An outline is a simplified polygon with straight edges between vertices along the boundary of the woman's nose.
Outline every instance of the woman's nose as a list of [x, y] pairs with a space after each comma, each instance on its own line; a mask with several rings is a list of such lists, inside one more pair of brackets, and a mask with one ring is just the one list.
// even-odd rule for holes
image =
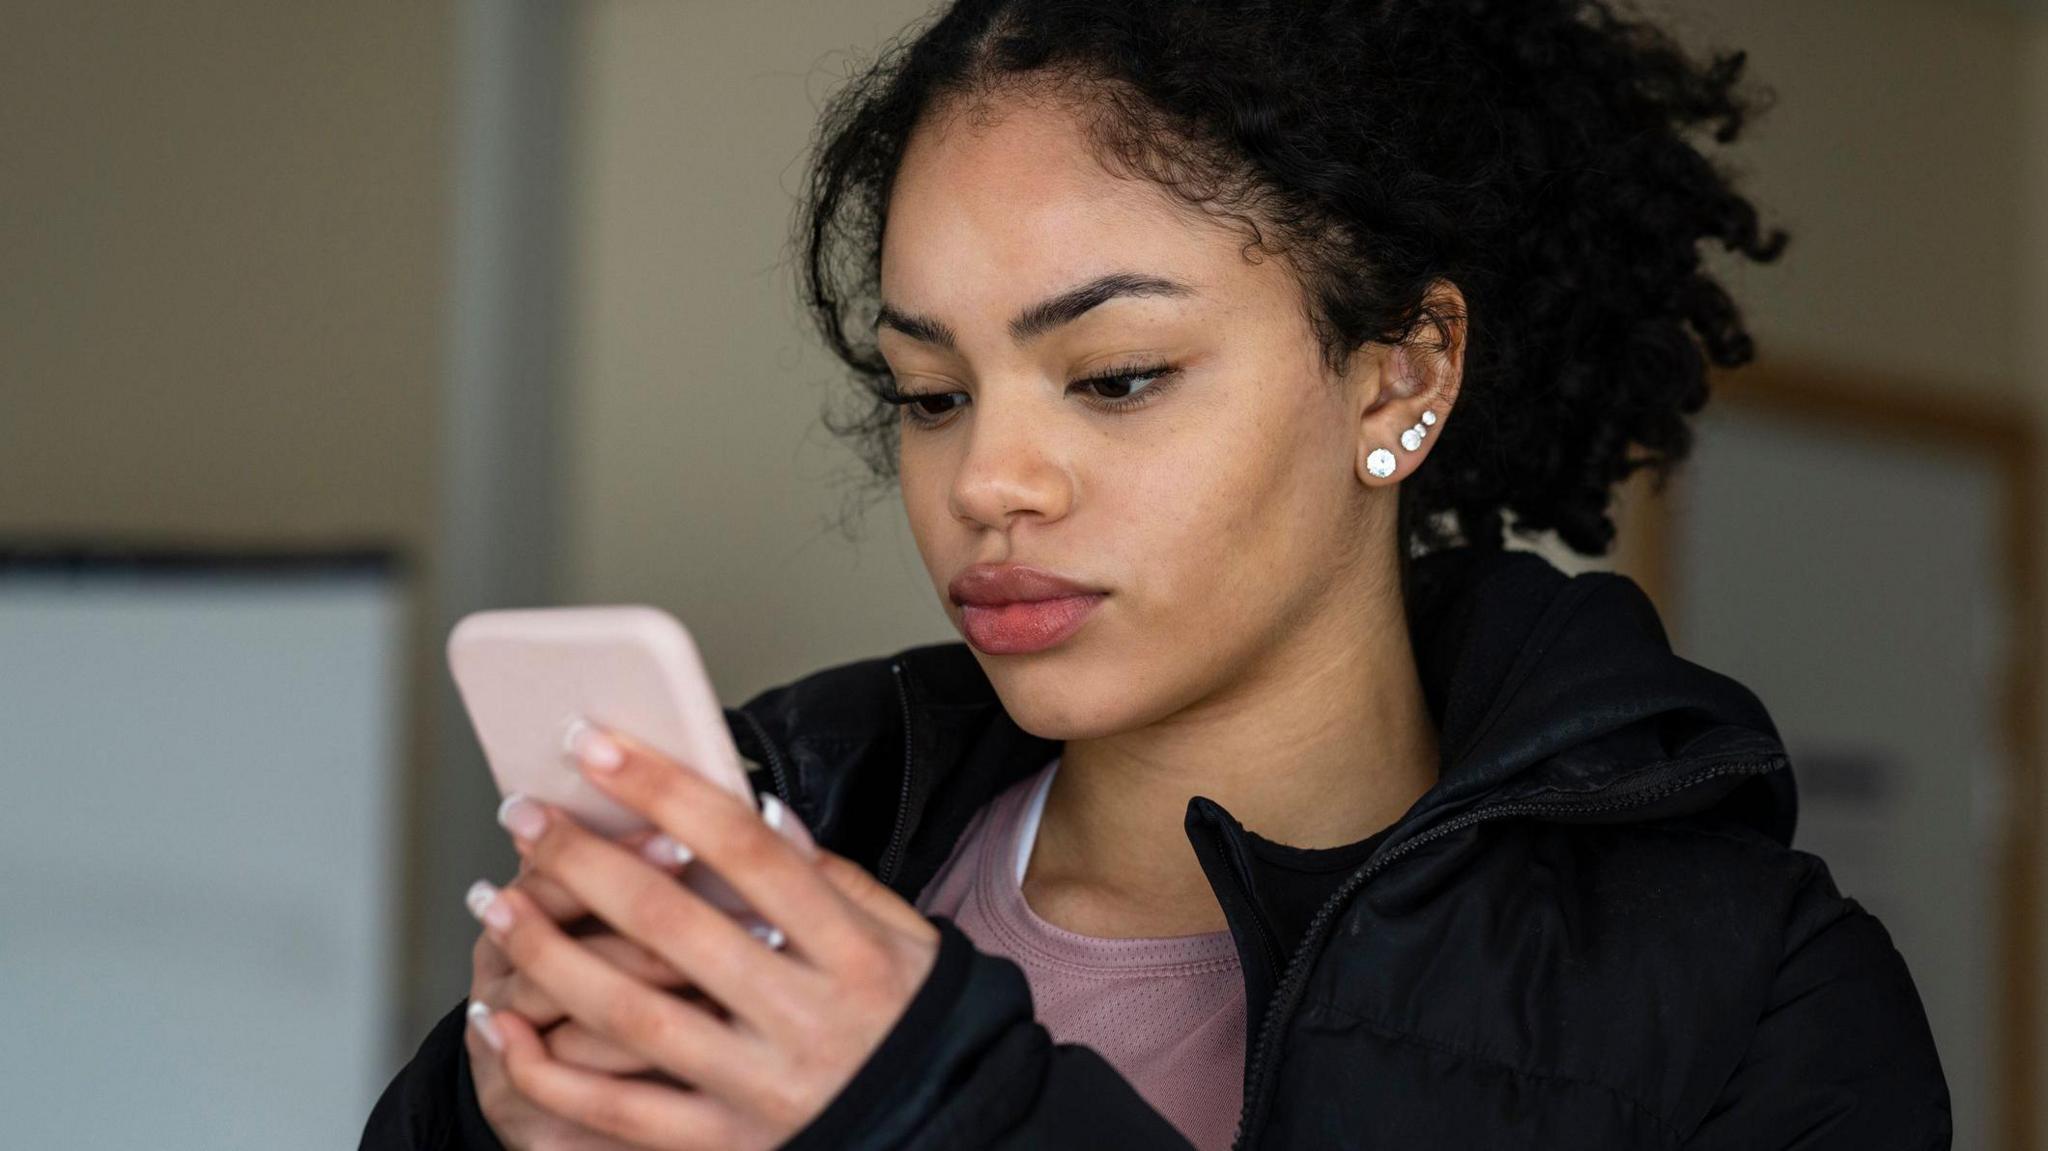
[[953, 515], [971, 524], [1003, 531], [1024, 516], [1052, 522], [1065, 516], [1072, 504], [1072, 478], [1058, 458], [1050, 437], [1053, 421], [1044, 413], [1034, 414], [1026, 404], [977, 404], [968, 433], [968, 444], [951, 492]]

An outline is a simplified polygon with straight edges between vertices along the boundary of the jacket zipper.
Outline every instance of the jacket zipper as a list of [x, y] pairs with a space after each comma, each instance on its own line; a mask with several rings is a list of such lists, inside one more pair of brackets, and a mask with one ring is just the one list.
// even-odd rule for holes
[[778, 798], [788, 805], [793, 806], [793, 795], [790, 789], [778, 749], [769, 738], [762, 724], [750, 713], [744, 710], [738, 710], [738, 714], [747, 722], [764, 751], [773, 786]]
[[[1272, 928], [1259, 908], [1256, 899], [1251, 896], [1250, 884], [1240, 871], [1238, 878], [1239, 885], [1245, 892], [1245, 902], [1248, 915], [1252, 921], [1271, 970], [1277, 978], [1281, 972], [1283, 959], [1277, 941], [1277, 932]], [[1237, 872], [1222, 829], [1211, 824], [1207, 829], [1218, 856], [1226, 867]]]
[[912, 717], [909, 698], [901, 664], [893, 661], [891, 666], [903, 721], [904, 745], [904, 762], [899, 800], [889, 842], [881, 858], [876, 877], [886, 885], [892, 882], [908, 815], [911, 783], [913, 742], [911, 729]]
[[1306, 984], [1311, 960], [1338, 907], [1367, 879], [1394, 860], [1427, 843], [1477, 823], [1512, 815], [1609, 810], [1638, 806], [1718, 776], [1737, 773], [1760, 773], [1783, 764], [1780, 758], [1721, 764], [1617, 798], [1602, 801], [1522, 802], [1483, 808], [1453, 819], [1396, 845], [1386, 854], [1354, 871], [1321, 906], [1288, 960], [1286, 972], [1269, 1005], [1246, 1070], [1246, 1086], [1232, 1151], [1249, 1149], [1255, 1124], [1265, 1118], [1264, 1098], [1270, 1071], [1266, 1061], [1285, 1018], [1293, 1013]]

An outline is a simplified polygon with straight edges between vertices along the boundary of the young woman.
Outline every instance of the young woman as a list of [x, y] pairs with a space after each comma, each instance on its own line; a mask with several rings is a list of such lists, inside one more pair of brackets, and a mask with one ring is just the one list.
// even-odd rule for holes
[[[365, 1148], [667, 1148], [1937, 1148], [1949, 1146], [1948, 1095], [1914, 983], [1884, 929], [1792, 841], [1794, 782], [1769, 714], [1741, 684], [1675, 655], [1646, 596], [1617, 574], [1565, 575], [1503, 534], [1548, 530], [1584, 554], [1608, 549], [1613, 485], [1684, 458], [1707, 371], [1752, 355], [1737, 308], [1699, 264], [1702, 240], [1760, 261], [1782, 246], [1697, 145], [1738, 135], [1740, 52], [1697, 64], [1660, 32], [1591, 0], [1409, 0], [1329, 4], [962, 0], [845, 90], [829, 111], [800, 225], [809, 304], [863, 397], [838, 423], [899, 488], [935, 591], [966, 640], [819, 671], [728, 713], [762, 793], [761, 817], [617, 732], [588, 741], [581, 762], [593, 784], [650, 814], [662, 837], [613, 845], [529, 801], [503, 812], [525, 861], [514, 883], [473, 893], [483, 922], [470, 998], [436, 1027], [371, 1116]], [[725, 872], [786, 938], [752, 935], [673, 880], [692, 854]]]

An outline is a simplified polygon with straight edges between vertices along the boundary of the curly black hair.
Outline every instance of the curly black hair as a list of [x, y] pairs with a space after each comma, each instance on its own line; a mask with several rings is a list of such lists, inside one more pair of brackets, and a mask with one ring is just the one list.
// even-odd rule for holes
[[[1053, 96], [1084, 112], [1092, 150], [1110, 171], [1154, 180], [1185, 202], [1243, 226], [1253, 249], [1287, 259], [1325, 363], [1339, 373], [1360, 345], [1406, 343], [1421, 364], [1449, 349], [1453, 320], [1464, 319], [1463, 377], [1456, 412], [1425, 465], [1401, 485], [1398, 531], [1408, 557], [1454, 543], [1498, 549], [1508, 528], [1527, 537], [1548, 530], [1579, 554], [1605, 554], [1615, 533], [1608, 511], [1614, 485], [1650, 466], [1658, 489], [1692, 447], [1688, 420], [1708, 399], [1707, 363], [1737, 367], [1755, 355], [1737, 305], [1700, 263], [1704, 238], [1758, 262], [1775, 260], [1787, 239], [1781, 228], [1760, 236], [1756, 210], [1691, 137], [1701, 127], [1727, 145], [1770, 98], [1735, 91], [1747, 54], [1725, 51], [1701, 65], [1651, 21], [1598, 0], [961, 0], [889, 43], [825, 105], [793, 234], [806, 307], [833, 352], [852, 370], [859, 392], [826, 419], [882, 480], [895, 476], [897, 413], [881, 401], [891, 375], [873, 340], [882, 236], [893, 178], [915, 126], [947, 110], [985, 111], [1005, 97]], [[1465, 310], [1447, 310], [1439, 279], [1457, 285]]]

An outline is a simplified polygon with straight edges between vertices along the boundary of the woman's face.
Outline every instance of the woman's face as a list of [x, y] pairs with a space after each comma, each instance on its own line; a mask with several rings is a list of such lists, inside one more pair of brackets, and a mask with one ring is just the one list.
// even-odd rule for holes
[[[1368, 347], [1342, 381], [1324, 371], [1295, 281], [1276, 258], [1245, 259], [1243, 234], [1177, 206], [1151, 182], [1112, 178], [1086, 151], [1078, 123], [1055, 109], [1013, 104], [995, 125], [926, 122], [911, 143], [894, 185], [882, 252], [880, 345], [900, 392], [926, 397], [903, 411], [900, 486], [917, 545], [948, 615], [968, 639], [1011, 715], [1027, 730], [1054, 739], [1095, 738], [1157, 721], [1202, 701], [1223, 698], [1318, 629], [1367, 627], [1358, 576], [1371, 555], [1392, 556], [1393, 480], [1366, 479], [1361, 460], [1419, 418], [1420, 401], [1380, 402], [1383, 355]], [[990, 566], [1028, 565], [1099, 593], [1095, 598], [1042, 599], [1061, 587], [972, 580]], [[1127, 281], [1069, 306], [1037, 307], [1111, 275]], [[1043, 601], [1009, 607], [971, 604], [1022, 597]], [[1122, 374], [1108, 383], [1076, 384], [1104, 372]], [[1403, 475], [1419, 453], [1401, 452]]]

